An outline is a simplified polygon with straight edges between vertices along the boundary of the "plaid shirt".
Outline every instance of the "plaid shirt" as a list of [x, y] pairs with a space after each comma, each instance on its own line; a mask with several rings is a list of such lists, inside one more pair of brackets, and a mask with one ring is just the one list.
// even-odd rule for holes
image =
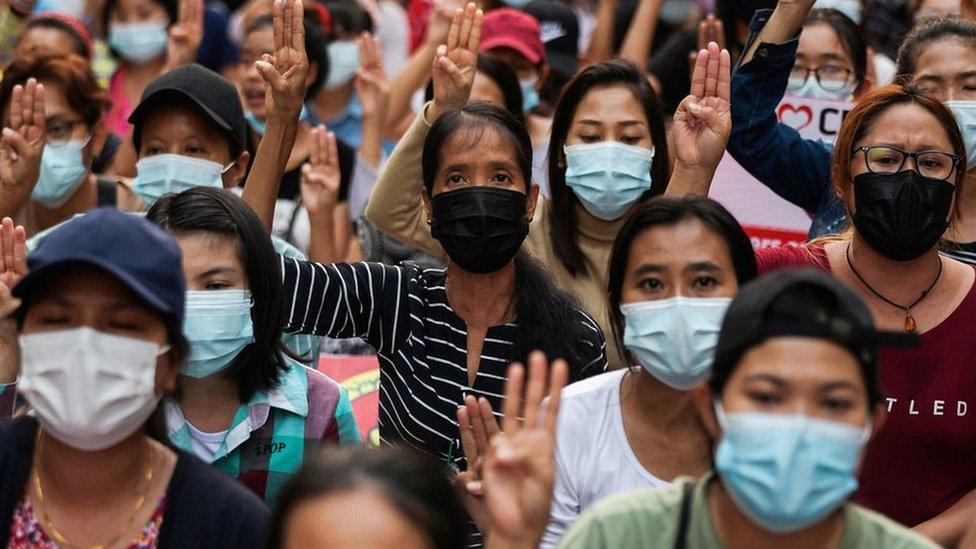
[[[289, 360], [291, 368], [282, 374], [279, 386], [268, 392], [259, 392], [238, 409], [224, 440], [214, 456], [212, 465], [242, 482], [272, 506], [284, 485], [301, 467], [306, 457], [317, 451], [323, 443], [360, 444], [361, 440], [347, 392], [340, 385], [320, 372]], [[170, 440], [175, 446], [192, 453], [192, 443], [188, 425], [177, 403], [167, 398], [165, 412]]]

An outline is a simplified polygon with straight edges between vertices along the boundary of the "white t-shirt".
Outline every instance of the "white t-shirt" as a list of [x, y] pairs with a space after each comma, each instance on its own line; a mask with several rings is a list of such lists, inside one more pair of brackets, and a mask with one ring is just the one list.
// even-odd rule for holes
[[226, 438], [228, 430], [215, 433], [208, 433], [200, 431], [188, 422], [186, 422], [187, 430], [190, 436], [193, 454], [200, 458], [208, 463], [213, 463], [214, 457]]
[[556, 480], [550, 516], [540, 547], [553, 548], [568, 528], [587, 507], [610, 495], [647, 487], [663, 487], [671, 484], [654, 476], [642, 466], [630, 446], [625, 433], [620, 402], [620, 385], [627, 370], [617, 370], [587, 379], [569, 386], [563, 392], [556, 435]]

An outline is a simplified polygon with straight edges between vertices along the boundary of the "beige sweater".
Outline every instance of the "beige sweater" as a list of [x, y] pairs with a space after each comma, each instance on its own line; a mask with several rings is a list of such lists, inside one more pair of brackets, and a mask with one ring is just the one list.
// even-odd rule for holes
[[[576, 212], [579, 246], [585, 258], [588, 273], [574, 277], [569, 274], [555, 255], [549, 238], [551, 213], [549, 201], [540, 197], [528, 236], [523, 246], [554, 273], [560, 286], [576, 295], [585, 311], [598, 320], [607, 342], [607, 356], [611, 369], [625, 366], [618, 348], [613, 339], [607, 301], [607, 278], [613, 242], [624, 220], [605, 221], [591, 215], [579, 205]], [[381, 175], [369, 199], [365, 212], [367, 219], [376, 227], [401, 242], [442, 257], [446, 254], [439, 243], [431, 236], [421, 201], [422, 175], [421, 159], [423, 144], [430, 126], [426, 119], [426, 106], [398, 144]]]

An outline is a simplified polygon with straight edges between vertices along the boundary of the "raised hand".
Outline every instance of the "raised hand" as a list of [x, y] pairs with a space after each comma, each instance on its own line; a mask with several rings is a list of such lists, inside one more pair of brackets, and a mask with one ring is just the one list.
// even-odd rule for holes
[[309, 66], [305, 48], [304, 9], [302, 0], [275, 0], [273, 8], [274, 18], [273, 26], [275, 55], [266, 54], [254, 64], [266, 84], [266, 95], [265, 100], [268, 119], [277, 118], [292, 123], [297, 121], [301, 111], [306, 90], [306, 83]]
[[457, 414], [462, 448], [468, 464], [467, 470], [457, 475], [456, 482], [469, 515], [483, 534], [487, 535], [490, 529], [484, 499], [482, 472], [485, 457], [489, 450], [490, 440], [500, 431], [490, 403], [484, 398], [477, 399], [470, 395], [465, 398], [465, 405], [458, 408]]
[[320, 125], [310, 131], [311, 147], [310, 161], [302, 166], [300, 184], [303, 203], [310, 217], [318, 215], [331, 215], [337, 203], [341, 177], [338, 158], [336, 136], [331, 132], [326, 130], [325, 125]]
[[364, 118], [375, 117], [381, 120], [385, 118], [389, 97], [389, 84], [385, 77], [379, 40], [368, 33], [363, 33], [358, 42], [360, 58], [360, 66], [355, 84], [356, 91], [363, 113]]
[[457, 9], [453, 16], [446, 43], [438, 46], [433, 65], [434, 113], [435, 117], [447, 111], [463, 107], [467, 102], [470, 95], [476, 70], [478, 46], [480, 42], [483, 13], [474, 3], [468, 3], [464, 10]]
[[16, 323], [10, 316], [20, 305], [20, 300], [11, 296], [11, 290], [21, 278], [27, 274], [26, 232], [22, 226], [15, 227], [11, 218], [5, 217], [0, 224], [0, 269], [0, 383], [8, 383], [17, 379], [18, 362], [17, 358]]
[[0, 140], [0, 183], [4, 187], [23, 191], [32, 190], [39, 176], [41, 158], [45, 144], [46, 128], [44, 89], [34, 78], [30, 78], [25, 85], [16, 85], [12, 91], [10, 111], [10, 127], [3, 128]]
[[721, 48], [725, 48], [726, 43], [725, 38], [724, 26], [721, 19], [716, 18], [714, 14], [710, 13], [698, 23], [697, 50], [689, 54], [689, 62], [693, 74], [699, 52], [708, 48], [708, 44], [714, 42]]
[[167, 61], [165, 71], [171, 70], [194, 62], [196, 58], [203, 37], [204, 21], [204, 0], [180, 0], [179, 4], [178, 19], [174, 24], [170, 26], [167, 47]]
[[435, 47], [446, 42], [449, 30], [456, 10], [465, 8], [463, 0], [436, 0], [431, 12], [425, 38], [426, 43]]
[[731, 61], [728, 51], [711, 42], [708, 47], [699, 52], [693, 73], [691, 92], [679, 105], [673, 119], [673, 136], [677, 165], [695, 169], [714, 170], [723, 157], [731, 129], [730, 87], [731, 83]]
[[[548, 521], [555, 477], [555, 436], [561, 392], [567, 382], [568, 370], [566, 363], [561, 360], [554, 362], [550, 372], [545, 356], [536, 351], [530, 358], [528, 381], [523, 398], [522, 391], [526, 373], [521, 365], [515, 364], [509, 369], [503, 406], [504, 417], [501, 432], [491, 439], [490, 449], [484, 460], [483, 470], [485, 501], [490, 526], [489, 547], [496, 542], [498, 546], [525, 546], [537, 544]], [[546, 394], [547, 376], [549, 389], [548, 413], [542, 414], [542, 403]]]

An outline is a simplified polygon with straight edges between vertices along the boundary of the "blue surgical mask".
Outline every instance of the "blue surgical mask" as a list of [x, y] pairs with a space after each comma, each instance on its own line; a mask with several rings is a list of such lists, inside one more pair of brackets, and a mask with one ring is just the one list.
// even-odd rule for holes
[[347, 83], [355, 77], [360, 65], [358, 44], [354, 41], [337, 40], [330, 43], [327, 47], [327, 51], [329, 62], [329, 71], [324, 86], [326, 90], [333, 90]]
[[538, 79], [531, 79], [529, 80], [520, 80], [520, 86], [522, 94], [523, 102], [522, 108], [524, 113], [527, 113], [540, 104], [540, 97], [538, 92], [535, 88]]
[[[260, 135], [264, 135], [266, 124], [266, 119], [259, 118], [249, 111], [244, 111], [245, 118], [251, 130]], [[299, 117], [299, 122], [307, 122], [309, 119], [311, 114], [307, 107], [303, 104]]]
[[663, 5], [660, 12], [660, 19], [665, 23], [672, 25], [678, 25], [686, 21], [697, 8], [698, 4], [696, 0], [668, 0]]
[[601, 219], [612, 220], [620, 218], [651, 186], [650, 171], [655, 151], [614, 141], [604, 141], [597, 143], [565, 146], [566, 166], [565, 181], [574, 192], [588, 212]]
[[65, 14], [80, 20], [84, 18], [85, 14], [85, 9], [87, 4], [86, 0], [38, 0], [34, 5], [33, 13], [36, 14], [51, 12], [55, 12]]
[[860, 25], [862, 16], [862, 9], [861, 0], [817, 0], [812, 9], [834, 9], [840, 12], [852, 20], [856, 24]]
[[108, 45], [126, 60], [135, 63], [144, 63], [156, 58], [163, 54], [167, 46], [168, 38], [167, 23], [159, 21], [150, 21], [137, 23], [115, 23], [109, 25]]
[[836, 422], [811, 418], [801, 414], [735, 413], [725, 414], [720, 404], [715, 403], [716, 412], [723, 434], [715, 453], [715, 469], [738, 508], [756, 524], [772, 532], [787, 533], [801, 530], [821, 521], [841, 506], [857, 488], [856, 471], [863, 448], [870, 435], [870, 424], [860, 429]]
[[62, 206], [75, 192], [83, 181], [88, 169], [83, 160], [83, 149], [87, 146], [89, 139], [72, 140], [59, 144], [47, 144], [44, 148], [42, 155], [39, 177], [32, 193], [32, 199], [49, 208], [56, 208]]
[[954, 101], [949, 101], [945, 104], [954, 114], [960, 128], [966, 146], [967, 154], [967, 169], [970, 170], [976, 169], [976, 100], [956, 100]]
[[503, 3], [507, 6], [517, 9], [522, 9], [532, 1], [530, 0], [503, 0]]
[[624, 342], [625, 346], [648, 372], [663, 383], [677, 390], [690, 390], [709, 377], [716, 344], [723, 319], [731, 298], [697, 298], [677, 296], [667, 299], [625, 304], [619, 308], [625, 317]]
[[167, 194], [180, 192], [195, 187], [223, 188], [222, 174], [232, 166], [233, 162], [225, 166], [208, 160], [173, 154], [160, 154], [141, 159], [136, 163], [137, 174], [133, 190], [142, 200], [147, 207], [151, 207], [158, 199]]
[[803, 98], [842, 101], [849, 101], [855, 88], [854, 82], [847, 82], [841, 89], [834, 91], [824, 89], [817, 80], [812, 72], [805, 81], [801, 79], [790, 78], [787, 92], [790, 96]]
[[247, 345], [254, 342], [251, 312], [251, 295], [250, 291], [234, 290], [221, 290], [217, 291], [186, 291], [186, 310], [184, 322], [184, 334], [190, 342], [190, 357], [180, 372], [184, 375], [196, 378], [209, 377], [226, 369]]

